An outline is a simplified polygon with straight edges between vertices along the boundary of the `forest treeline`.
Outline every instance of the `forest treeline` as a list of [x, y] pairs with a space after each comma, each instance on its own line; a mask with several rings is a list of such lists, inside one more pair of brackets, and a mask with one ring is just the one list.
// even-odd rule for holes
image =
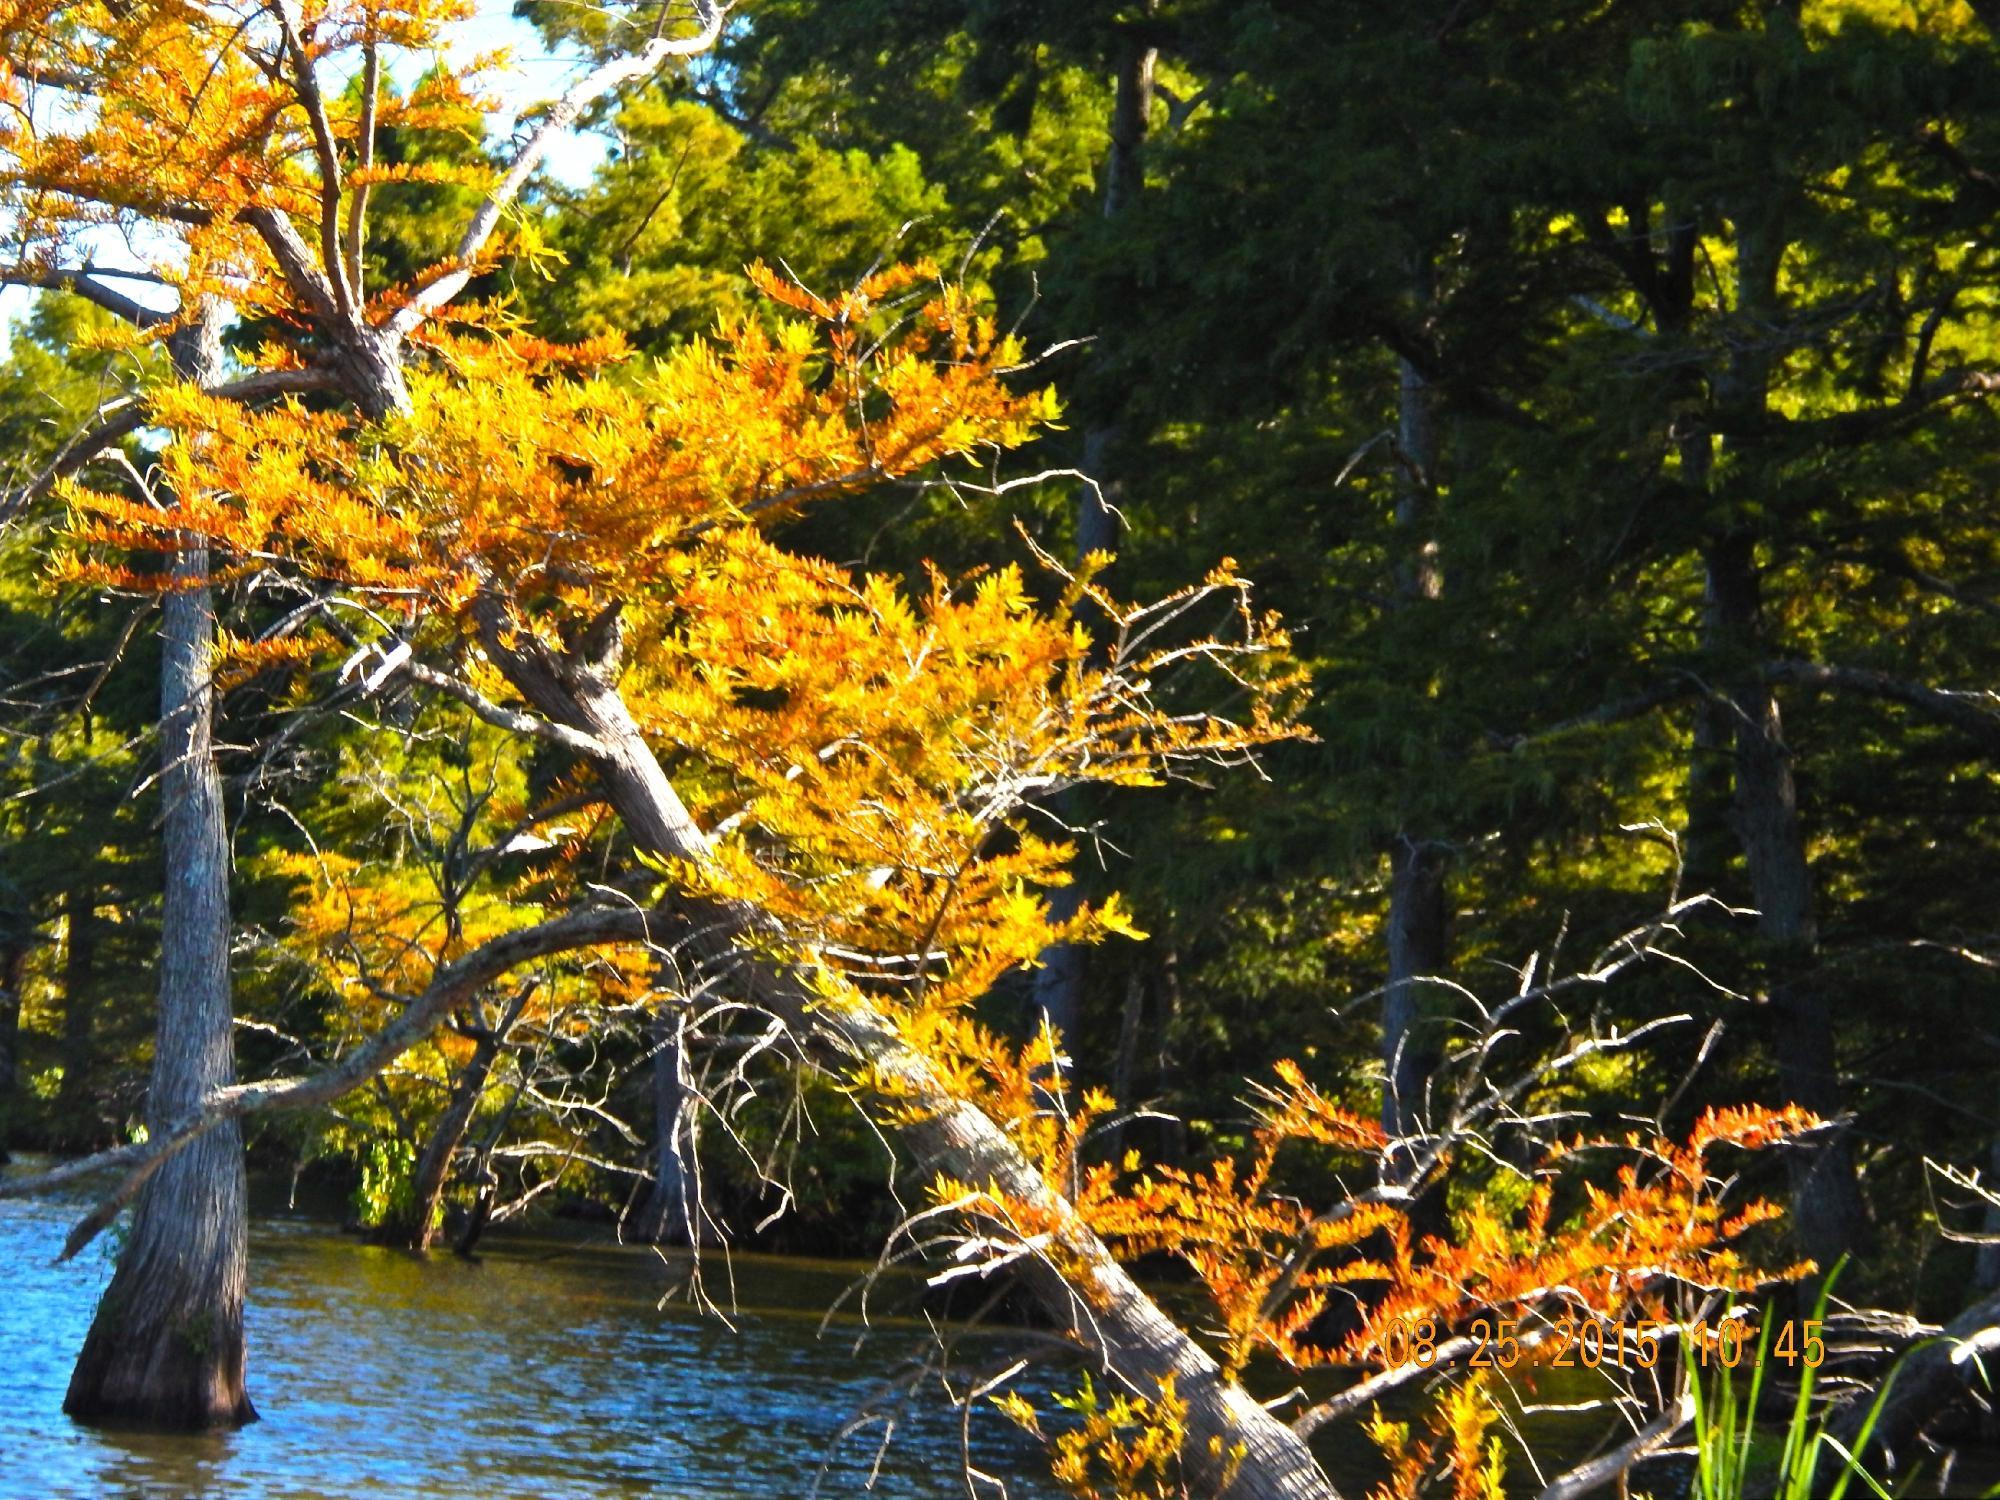
[[[4, 8], [6, 281], [29, 289], [0, 378], [0, 1144], [133, 1169], [99, 1216], [140, 1203], [71, 1407], [206, 1422], [249, 1415], [241, 1342], [243, 1166], [338, 1191], [361, 1231], [423, 1251], [552, 1210], [614, 1218], [628, 1238], [917, 1258], [971, 1245], [1057, 1310], [1094, 1285], [1092, 1318], [1048, 1312], [1126, 1391], [1048, 1430], [1058, 1475], [1077, 1493], [1332, 1494], [1305, 1451], [1364, 1406], [1337, 1394], [1277, 1421], [1244, 1394], [1326, 1363], [1362, 1371], [1363, 1396], [1411, 1384], [1381, 1343], [1395, 1319], [1661, 1315], [1847, 1261], [1842, 1296], [1965, 1336], [2000, 1322], [1995, 1077], [2000, 419], [2000, 7], [1980, 0], [1632, 4], [955, 0], [516, 7], [593, 85], [508, 125], [440, 48], [458, 6], [278, 3], [164, 7], [22, 3]], [[1428, 1440], [1371, 1427], [1400, 1493], [1502, 1482], [1490, 1380], [1441, 1384]], [[1201, 1280], [1218, 1315], [1183, 1332], [1117, 1264]], [[1876, 1436], [1902, 1451], [1963, 1392], [1926, 1370]], [[133, 1317], [190, 1233], [208, 1264], [141, 1319], [178, 1353], [133, 1353]], [[1626, 1468], [1678, 1431], [1679, 1395], [1620, 1429]], [[596, 166], [555, 175], [540, 155], [564, 131], [594, 144]], [[1580, 1147], [1630, 1137], [1629, 1172]]]

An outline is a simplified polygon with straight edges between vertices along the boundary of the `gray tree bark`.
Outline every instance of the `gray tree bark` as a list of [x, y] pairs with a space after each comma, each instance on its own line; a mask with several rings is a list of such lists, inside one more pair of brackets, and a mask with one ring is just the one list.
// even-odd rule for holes
[[[1830, 1121], [1844, 1113], [1844, 1093], [1837, 1075], [1833, 1014], [1817, 964], [1818, 935], [1813, 888], [1797, 806], [1796, 789], [1777, 699], [1754, 671], [1732, 682], [1731, 697], [1736, 717], [1734, 822], [1745, 857], [1766, 969], [1781, 1093]], [[1794, 1225], [1807, 1252], [1824, 1268], [1866, 1242], [1867, 1220], [1848, 1129], [1838, 1126], [1821, 1141], [1797, 1143], [1787, 1151]], [[1751, 539], [1740, 534], [1722, 539], [1709, 548], [1710, 579], [1730, 641], [1753, 643], [1759, 634], [1758, 572]]]
[[1388, 921], [1388, 975], [1383, 998], [1381, 1049], [1385, 1080], [1382, 1119], [1384, 1131], [1398, 1138], [1421, 1131], [1426, 1091], [1439, 1060], [1438, 1041], [1423, 1023], [1425, 991], [1421, 978], [1442, 974], [1448, 960], [1448, 918], [1446, 872], [1449, 852], [1442, 846], [1401, 836], [1392, 851], [1390, 905]]
[[64, 1004], [62, 1029], [58, 1044], [62, 1073], [55, 1103], [61, 1139], [92, 1148], [102, 1144], [102, 1126], [90, 1099], [96, 1067], [95, 1033], [97, 928], [95, 891], [79, 886], [64, 893], [65, 933], [62, 970]]
[[[1382, 1005], [1381, 1054], [1384, 1068], [1383, 1129], [1393, 1136], [1406, 1136], [1420, 1129], [1424, 1095], [1439, 1059], [1439, 1043], [1423, 1023], [1426, 995], [1420, 979], [1444, 974], [1449, 962], [1448, 847], [1406, 827], [1393, 837], [1387, 936], [1387, 972]], [[1421, 609], [1443, 597], [1443, 579], [1435, 525], [1439, 457], [1434, 398], [1427, 381], [1411, 362], [1399, 359], [1397, 500], [1394, 520], [1402, 542], [1395, 573], [1395, 609]]]
[[653, 1048], [650, 1071], [654, 1132], [653, 1142], [654, 1176], [651, 1188], [626, 1233], [629, 1238], [658, 1245], [685, 1246], [703, 1242], [699, 1185], [694, 1169], [694, 1095], [680, 1021], [676, 1006], [662, 1005], [652, 1020], [649, 1039]]
[[[127, 1421], [189, 1429], [242, 1424], [256, 1417], [245, 1388], [243, 1306], [247, 1280], [246, 1191], [240, 1129], [232, 1119], [168, 1159], [148, 1181], [135, 1206], [130, 1236], [91, 1326], [68, 1388], [63, 1409], [82, 1421]], [[174, 588], [162, 601], [161, 707], [163, 838], [166, 871], [156, 1049], [147, 1102], [148, 1126], [159, 1131], [194, 1110], [211, 1091], [234, 1081], [229, 952], [229, 851], [212, 743], [216, 628], [205, 549], [190, 545], [174, 558]], [[222, 364], [217, 324], [212, 313], [172, 340], [176, 369], [185, 377], [213, 384]]]

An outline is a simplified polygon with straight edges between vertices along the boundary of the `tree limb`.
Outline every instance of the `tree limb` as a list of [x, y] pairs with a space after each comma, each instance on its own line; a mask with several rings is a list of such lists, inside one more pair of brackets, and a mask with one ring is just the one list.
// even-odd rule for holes
[[71, 1259], [114, 1219], [166, 1160], [224, 1120], [272, 1110], [309, 1108], [335, 1100], [378, 1074], [394, 1060], [427, 1038], [453, 1009], [521, 963], [584, 947], [650, 941], [664, 914], [627, 906], [577, 911], [494, 939], [438, 969], [429, 987], [390, 1022], [336, 1064], [312, 1075], [228, 1086], [210, 1092], [198, 1108], [145, 1141], [106, 1150], [33, 1176], [0, 1181], [0, 1197], [22, 1197], [45, 1193], [109, 1169], [127, 1174], [75, 1227], [67, 1239], [60, 1259]]
[[[114, 444], [145, 426], [151, 408], [136, 396], [124, 396], [99, 407], [100, 414], [113, 413], [70, 441], [20, 490], [0, 497], [0, 524], [4, 524], [48, 492], [58, 480], [74, 472]], [[335, 383], [331, 373], [315, 366], [297, 369], [262, 371], [211, 389], [209, 395], [245, 403], [274, 396], [326, 389]]]
[[389, 321], [385, 329], [392, 337], [405, 337], [429, 315], [457, 295], [471, 279], [473, 265], [508, 208], [544, 158], [550, 146], [593, 101], [626, 82], [645, 77], [670, 58], [700, 55], [718, 41], [729, 8], [712, 0], [694, 0], [701, 28], [695, 35], [681, 38], [656, 37], [638, 52], [600, 65], [571, 87], [547, 110], [462, 233], [450, 268], [421, 288]]
[[155, 280], [145, 273], [105, 272], [90, 264], [77, 268], [41, 267], [18, 265], [0, 268], [0, 282], [45, 290], [69, 292], [82, 297], [136, 327], [147, 328], [171, 320], [176, 314], [150, 307], [96, 279], [99, 275], [128, 276], [132, 279]]
[[1828, 1419], [1827, 1430], [1849, 1446], [1856, 1442], [1880, 1391], [1893, 1379], [1870, 1436], [1870, 1445], [1892, 1458], [1916, 1439], [1924, 1425], [1940, 1410], [1980, 1383], [1993, 1388], [1983, 1361], [2000, 1351], [2000, 1292], [1981, 1299], [1949, 1322], [1938, 1337], [1925, 1341], [1891, 1367], [1877, 1384], [1863, 1387], [1843, 1399]]
[[1694, 1418], [1694, 1401], [1691, 1393], [1683, 1393], [1674, 1405], [1620, 1446], [1587, 1461], [1559, 1476], [1541, 1491], [1540, 1500], [1578, 1500], [1620, 1481], [1634, 1464], [1668, 1442]]
[[[2000, 701], [1988, 692], [1968, 693], [1942, 690], [1871, 669], [1789, 660], [1769, 663], [1759, 670], [1765, 681], [1832, 689], [1896, 702], [1967, 733], [1989, 751], [2000, 752]], [[1979, 707], [1981, 701], [1995, 706], [1988, 708]]]

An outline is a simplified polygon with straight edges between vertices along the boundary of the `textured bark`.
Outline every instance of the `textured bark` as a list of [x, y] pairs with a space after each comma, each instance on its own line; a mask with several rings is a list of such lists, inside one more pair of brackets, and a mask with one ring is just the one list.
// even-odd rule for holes
[[1439, 1059], [1439, 1040], [1422, 1024], [1425, 986], [1419, 980], [1443, 973], [1448, 958], [1447, 853], [1443, 846], [1402, 839], [1393, 850], [1388, 936], [1388, 976], [1384, 994], [1381, 1050], [1386, 1081], [1381, 1124], [1391, 1136], [1409, 1136], [1422, 1130], [1426, 1091]]
[[[1733, 822], [1744, 854], [1765, 959], [1781, 1094], [1830, 1120], [1841, 1116], [1845, 1102], [1837, 1074], [1833, 1014], [1816, 961], [1818, 940], [1813, 888], [1797, 806], [1796, 789], [1776, 698], [1755, 669], [1736, 675], [1730, 686], [1735, 725]], [[1807, 1253], [1825, 1267], [1864, 1245], [1867, 1221], [1848, 1130], [1837, 1126], [1822, 1139], [1797, 1143], [1787, 1153], [1794, 1223]], [[1752, 539], [1740, 532], [1717, 540], [1708, 550], [1709, 582], [1727, 645], [1753, 658], [1761, 635], [1758, 569]]]
[[[1049, 1313], [1125, 1379], [1149, 1389], [1170, 1375], [1189, 1406], [1184, 1457], [1197, 1493], [1241, 1500], [1329, 1500], [1337, 1494], [1301, 1439], [1221, 1373], [1211, 1357], [1153, 1303], [993, 1120], [951, 1092], [884, 1018], [862, 1007], [834, 1009], [817, 1000], [807, 975], [748, 957], [739, 939], [764, 925], [755, 909], [733, 904], [695, 910], [688, 948], [706, 963], [728, 971], [747, 996], [787, 1022], [798, 1038], [896, 1084], [898, 1095], [927, 1114], [901, 1131], [918, 1181], [942, 1171], [1035, 1204], [1057, 1226], [1050, 1260], [1030, 1260], [1019, 1273]], [[616, 644], [600, 648], [595, 661], [556, 656], [533, 641], [510, 637], [498, 607], [482, 611], [482, 636], [488, 654], [516, 690], [545, 716], [596, 741], [600, 782], [636, 844], [658, 855], [704, 863], [712, 857], [708, 840], [690, 815], [609, 679], [616, 671]], [[1240, 1444], [1244, 1456], [1232, 1483], [1224, 1487], [1209, 1440], [1226, 1450]]]
[[693, 1093], [679, 1016], [670, 1005], [657, 1012], [651, 1025], [651, 1084], [654, 1124], [654, 1181], [626, 1235], [646, 1243], [686, 1246], [700, 1239], [701, 1210], [698, 1181], [693, 1169]]
[[[187, 1429], [244, 1423], [256, 1417], [246, 1392], [242, 1313], [247, 1279], [246, 1195], [240, 1130], [233, 1119], [204, 1134], [161, 1164], [139, 1195], [127, 1244], [94, 1318], [69, 1386], [63, 1409], [78, 1420], [135, 1422]], [[229, 959], [228, 850], [220, 782], [212, 753], [213, 669], [216, 635], [205, 550], [190, 546], [174, 560], [176, 587], [162, 601], [161, 736], [165, 880], [156, 1049], [146, 1109], [150, 1129], [163, 1131], [234, 1079]], [[222, 361], [214, 321], [206, 319], [174, 340], [175, 365], [182, 375], [212, 384]]]

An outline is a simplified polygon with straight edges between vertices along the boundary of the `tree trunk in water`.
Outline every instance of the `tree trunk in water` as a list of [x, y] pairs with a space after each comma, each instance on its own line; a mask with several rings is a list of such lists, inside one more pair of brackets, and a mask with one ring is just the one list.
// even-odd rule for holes
[[10, 938], [0, 943], [0, 1165], [10, 1160], [8, 1149], [18, 1097], [18, 1043], [21, 990], [26, 954], [25, 942]]
[[701, 1208], [698, 1179], [693, 1169], [693, 1094], [678, 1006], [662, 1006], [653, 1019], [650, 1038], [653, 1048], [651, 1071], [654, 1124], [654, 1182], [627, 1236], [645, 1243], [674, 1246], [706, 1243], [701, 1232]]
[[64, 1140], [93, 1149], [103, 1144], [101, 1125], [90, 1100], [90, 1087], [95, 1075], [95, 971], [96, 947], [95, 892], [79, 887], [64, 894], [65, 936], [63, 963], [64, 1015], [59, 1047], [62, 1073], [55, 1103], [58, 1135]]
[[[1103, 186], [1103, 214], [1108, 220], [1119, 217], [1143, 183], [1140, 151], [1147, 135], [1154, 98], [1155, 49], [1128, 38], [1122, 43]], [[1087, 481], [1078, 487], [1075, 547], [1078, 560], [1091, 553], [1116, 551], [1120, 536], [1119, 505], [1123, 487], [1115, 476], [1121, 429], [1115, 418], [1094, 422], [1084, 433], [1083, 468]], [[1036, 1020], [1054, 1030], [1066, 1045], [1073, 1042], [1080, 1022], [1086, 958], [1079, 945], [1057, 942], [1043, 952], [1033, 978], [1033, 1004]], [[1058, 922], [1074, 916], [1082, 904], [1082, 893], [1074, 883], [1049, 893], [1052, 915]], [[1074, 798], [1063, 798], [1064, 821], [1074, 823]]]
[[[1337, 1493], [1300, 1437], [1221, 1373], [1213, 1358], [1154, 1304], [992, 1118], [951, 1091], [887, 1020], [863, 1005], [829, 1007], [804, 975], [779, 962], [756, 960], [739, 940], [764, 925], [758, 913], [744, 906], [697, 907], [689, 903], [685, 950], [733, 973], [752, 1000], [786, 1022], [799, 1040], [849, 1068], [867, 1069], [918, 1116], [900, 1131], [914, 1151], [916, 1181], [942, 1171], [1034, 1204], [1061, 1244], [1056, 1260], [1073, 1268], [1065, 1276], [1040, 1257], [1024, 1257], [1019, 1273], [1047, 1311], [1117, 1373], [1147, 1392], [1171, 1375], [1188, 1408], [1183, 1455], [1195, 1493], [1237, 1500], [1337, 1500]], [[531, 638], [505, 635], [505, 609], [496, 601], [480, 610], [481, 636], [490, 659], [535, 709], [596, 741], [600, 782], [639, 849], [706, 865], [714, 857], [707, 837], [691, 817], [612, 683], [619, 659], [616, 640], [602, 644], [591, 661], [574, 652], [560, 657]], [[1239, 1447], [1243, 1457], [1231, 1484], [1222, 1485], [1219, 1454]]]
[[[143, 1188], [134, 1210], [129, 1238], [91, 1326], [68, 1388], [63, 1410], [81, 1421], [128, 1421], [185, 1429], [241, 1424], [256, 1418], [246, 1392], [242, 1312], [247, 1280], [246, 1191], [240, 1129], [232, 1119], [168, 1159]], [[156, 1050], [148, 1097], [148, 1123], [157, 1130], [193, 1110], [210, 1091], [234, 1081], [229, 955], [228, 850], [220, 782], [212, 751], [216, 630], [205, 549], [189, 545], [173, 562], [177, 587], [162, 599], [161, 771], [165, 880]], [[212, 315], [172, 340], [177, 371], [209, 385], [220, 369], [221, 349]]]
[[[1838, 1080], [1831, 1009], [1816, 965], [1817, 933], [1812, 883], [1797, 808], [1795, 785], [1776, 698], [1754, 670], [1740, 672], [1731, 686], [1736, 720], [1734, 820], [1745, 858], [1765, 958], [1781, 1091], [1786, 1098], [1832, 1120], [1843, 1112], [1843, 1093]], [[1867, 1222], [1848, 1131], [1839, 1126], [1823, 1140], [1796, 1142], [1787, 1153], [1792, 1189], [1792, 1215], [1805, 1251], [1824, 1268], [1865, 1243]], [[1709, 586], [1729, 646], [1750, 660], [1761, 643], [1760, 582], [1753, 540], [1742, 532], [1712, 542], [1708, 556]]]
[[488, 1030], [477, 1037], [473, 1054], [459, 1073], [446, 1107], [430, 1136], [414, 1170], [409, 1218], [384, 1226], [383, 1240], [420, 1252], [431, 1250], [442, 1228], [442, 1199], [448, 1183], [452, 1161], [470, 1126], [501, 1048], [501, 1036]]

